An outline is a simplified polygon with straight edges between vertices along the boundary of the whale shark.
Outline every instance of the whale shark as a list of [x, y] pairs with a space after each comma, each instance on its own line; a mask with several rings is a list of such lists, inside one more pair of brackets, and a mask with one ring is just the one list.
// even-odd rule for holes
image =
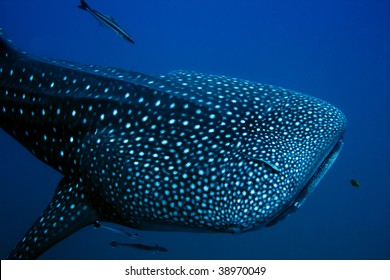
[[346, 126], [346, 118], [339, 109], [320, 99], [280, 87], [223, 76], [184, 71], [174, 71], [164, 75], [151, 75], [109, 67], [88, 65], [37, 57], [18, 49], [0, 33], [0, 127], [39, 159], [62, 174], [53, 198], [9, 255], [8, 259], [36, 259], [53, 246], [80, 229], [99, 221], [113, 223], [134, 229], [162, 231], [173, 230], [238, 234], [273, 225], [298, 209], [313, 191], [337, 157], [343, 145], [343, 136]]

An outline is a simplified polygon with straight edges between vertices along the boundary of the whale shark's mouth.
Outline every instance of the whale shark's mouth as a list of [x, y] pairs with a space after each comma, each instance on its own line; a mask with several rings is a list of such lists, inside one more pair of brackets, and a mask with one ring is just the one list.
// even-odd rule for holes
[[266, 223], [266, 227], [272, 226], [281, 220], [285, 218], [290, 214], [296, 211], [310, 195], [314, 190], [323, 177], [335, 161], [343, 146], [343, 138], [340, 138], [333, 147], [309, 179], [306, 184], [298, 194], [297, 196], [287, 208], [286, 208], [267, 224]]

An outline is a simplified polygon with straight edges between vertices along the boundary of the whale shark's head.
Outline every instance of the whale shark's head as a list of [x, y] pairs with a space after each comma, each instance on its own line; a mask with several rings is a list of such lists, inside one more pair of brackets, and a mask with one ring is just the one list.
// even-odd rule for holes
[[342, 138], [346, 123], [345, 117], [337, 108], [322, 100], [282, 88], [232, 78], [181, 71], [176, 71], [164, 76], [154, 76], [112, 68], [74, 65], [69, 63], [33, 58], [12, 48], [6, 40], [1, 37], [0, 46], [0, 126], [40, 159], [65, 175], [52, 201], [11, 254], [10, 258], [34, 258], [78, 229], [99, 220], [112, 222], [135, 228], [160, 230], [173, 229], [200, 230], [237, 233], [273, 224], [298, 208], [312, 191], [336, 158], [342, 146]]
[[[174, 124], [169, 125], [170, 120], [166, 119], [165, 124], [155, 133], [151, 133], [152, 138], [159, 139], [154, 143], [149, 143], [145, 158], [153, 158], [153, 150], [169, 151], [173, 158], [166, 164], [172, 168], [175, 180], [168, 180], [164, 188], [170, 190], [169, 195], [159, 194], [159, 199], [166, 202], [167, 213], [174, 213], [175, 224], [180, 221], [191, 225], [189, 221], [216, 230], [235, 233], [273, 224], [299, 207], [315, 187], [337, 156], [342, 146], [342, 137], [345, 127], [345, 117], [337, 108], [319, 99], [277, 87], [224, 77], [179, 71], [160, 77], [174, 89], [169, 92], [171, 96], [179, 96], [182, 104], [186, 105], [193, 110], [189, 111], [179, 104], [175, 104], [175, 110], [169, 110]], [[177, 131], [175, 135], [160, 135], [160, 130]], [[174, 210], [178, 203], [183, 204], [181, 212]], [[153, 115], [155, 109], [153, 103], [148, 114]], [[165, 141], [167, 146], [160, 145], [158, 141]], [[189, 220], [186, 215], [196, 212]], [[156, 183], [160, 184], [159, 180], [151, 181], [150, 184]], [[167, 102], [167, 109], [174, 103]], [[140, 168], [139, 171], [149, 172], [149, 170]], [[174, 206], [169, 210], [169, 202]]]

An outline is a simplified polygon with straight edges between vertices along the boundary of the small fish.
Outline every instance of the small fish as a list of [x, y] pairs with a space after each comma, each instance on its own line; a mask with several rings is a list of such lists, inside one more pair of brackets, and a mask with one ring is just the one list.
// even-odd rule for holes
[[159, 246], [157, 244], [153, 246], [136, 243], [124, 243], [115, 241], [111, 241], [110, 244], [110, 246], [114, 248], [117, 247], [121, 246], [126, 247], [131, 247], [137, 249], [146, 251], [159, 252], [167, 252], [168, 250], [167, 248]]
[[110, 227], [102, 225], [100, 222], [96, 221], [94, 224], [94, 226], [97, 230], [97, 228], [102, 228], [118, 234], [126, 236], [131, 238], [132, 239], [136, 240], [140, 240], [138, 234], [132, 234], [125, 230], [118, 228]]
[[78, 6], [79, 8], [89, 12], [90, 14], [96, 18], [99, 22], [115, 32], [126, 40], [133, 44], [135, 44], [135, 42], [122, 27], [120, 27], [118, 23], [115, 20], [115, 19], [110, 16], [105, 15], [93, 9], [87, 4], [85, 0], [81, 0], [79, 5]]
[[246, 154], [242, 152], [238, 152], [245, 157], [254, 161], [262, 162], [263, 163], [274, 170], [275, 171], [279, 173], [282, 171], [274, 164], [266, 160], [260, 158], [256, 158]]
[[353, 187], [357, 187], [357, 188], [361, 186], [359, 182], [357, 180], [353, 179], [352, 179], [351, 178], [350, 183]]

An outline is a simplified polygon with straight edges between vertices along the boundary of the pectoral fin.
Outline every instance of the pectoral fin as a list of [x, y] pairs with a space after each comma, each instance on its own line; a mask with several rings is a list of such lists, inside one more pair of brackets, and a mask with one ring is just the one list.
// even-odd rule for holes
[[68, 181], [65, 177], [58, 185], [55, 196], [39, 218], [35, 222], [23, 238], [9, 255], [7, 259], [35, 259], [48, 249], [78, 230], [86, 226], [91, 224], [99, 218], [96, 211], [89, 205], [84, 186], [73, 181]]

